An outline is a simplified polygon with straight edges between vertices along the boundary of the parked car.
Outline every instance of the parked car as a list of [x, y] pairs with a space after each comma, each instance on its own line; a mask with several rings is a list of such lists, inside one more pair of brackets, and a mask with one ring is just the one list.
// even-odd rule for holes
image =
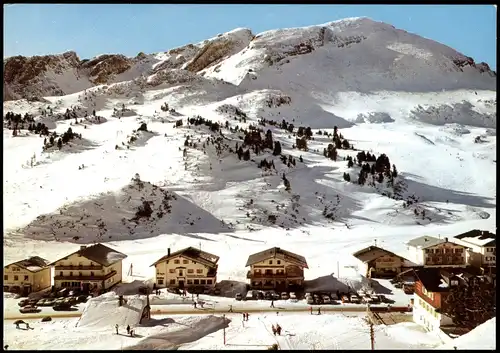
[[257, 299], [259, 300], [263, 300], [265, 299], [265, 295], [264, 292], [260, 291], [257, 291]]
[[323, 304], [324, 301], [323, 300], [321, 296], [317, 294], [314, 294], [313, 297], [315, 304]]
[[24, 314], [25, 313], [36, 313], [41, 311], [38, 307], [30, 305], [29, 305], [22, 307], [20, 310], [20, 312]]
[[360, 304], [362, 302], [362, 298], [356, 295], [351, 295], [350, 300], [350, 302], [356, 304]]
[[264, 291], [264, 298], [267, 300], [272, 300], [273, 298], [272, 293], [270, 291], [266, 291], [265, 293]]
[[312, 305], [315, 304], [314, 298], [312, 296], [308, 296], [306, 299], [306, 301], [308, 305]]
[[50, 299], [46, 299], [45, 304], [45, 306], [53, 306], [55, 304], [56, 300], [57, 299], [53, 299], [49, 298]]
[[403, 288], [403, 284], [402, 282], [398, 282], [394, 284], [394, 287], [399, 289]]
[[243, 300], [254, 300], [255, 298], [255, 297], [252, 291], [248, 291], [244, 297], [243, 296]]
[[290, 300], [293, 302], [297, 302], [298, 300], [297, 295], [293, 292], [291, 292], [290, 295]]
[[284, 300], [288, 300], [290, 297], [288, 293], [284, 292], [282, 292], [281, 295], [281, 299]]
[[236, 300], [241, 301], [243, 297], [241, 293], [236, 293], [235, 298]]
[[28, 305], [29, 300], [28, 299], [24, 299], [20, 301], [19, 300], [18, 305], [21, 307], [26, 307], [24, 306]]
[[220, 288], [215, 288], [213, 292], [215, 296], [216, 295], [217, 296], [221, 294], [221, 292]]
[[306, 300], [308, 297], [312, 297], [312, 294], [310, 293], [305, 293], [305, 296], [304, 296]]
[[79, 303], [83, 303], [87, 302], [88, 299], [87, 296], [83, 295], [79, 295], [77, 298], [77, 300]]
[[349, 303], [350, 301], [349, 297], [346, 295], [342, 295], [341, 298], [342, 301], [346, 303]]
[[41, 298], [43, 299], [37, 300], [39, 301], [35, 304], [38, 306], [46, 306], [46, 301], [47, 303], [48, 299]]
[[322, 299], [324, 304], [329, 304], [331, 303], [331, 299], [328, 295], [324, 295], [320, 297], [322, 298], [320, 299]]
[[56, 304], [53, 306], [53, 310], [58, 311], [70, 310], [72, 307], [72, 305], [68, 303], [58, 303], [60, 304]]
[[56, 305], [64, 303], [64, 298], [58, 298], [60, 299], [56, 299], [54, 303], [54, 305]]

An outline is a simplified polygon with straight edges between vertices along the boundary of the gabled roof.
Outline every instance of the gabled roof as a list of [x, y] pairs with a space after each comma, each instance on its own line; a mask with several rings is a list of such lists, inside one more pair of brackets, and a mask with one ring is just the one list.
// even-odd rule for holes
[[471, 244], [483, 247], [492, 246], [496, 246], [496, 234], [492, 233], [488, 231], [484, 231], [476, 229], [460, 234], [454, 237], [455, 238]]
[[215, 255], [201, 250], [193, 247], [188, 247], [175, 252], [174, 252], [169, 255], [164, 256], [151, 265], [152, 266], [175, 257], [182, 256], [198, 262], [205, 265], [210, 266], [215, 266], [220, 258]]
[[51, 263], [51, 266], [57, 262], [75, 254], [79, 254], [78, 255], [107, 267], [122, 260], [128, 256], [115, 250], [105, 245], [99, 243], [91, 246], [81, 247], [79, 250]]
[[294, 263], [305, 268], [309, 268], [308, 267], [306, 259], [302, 256], [285, 250], [278, 247], [275, 247], [250, 255], [247, 261], [246, 266], [247, 267], [259, 262], [269, 259], [274, 258], [278, 259], [282, 259], [288, 262]]
[[444, 269], [440, 268], [423, 268], [415, 270], [416, 278], [417, 280], [421, 281], [426, 290], [433, 292], [449, 292], [449, 281], [453, 278], [458, 278], [460, 281], [465, 282], [471, 278], [479, 275], [478, 271], [471, 267], [465, 269], [463, 268], [448, 268]]
[[423, 249], [431, 247], [436, 245], [445, 243], [449, 243], [460, 246], [466, 248], [466, 246], [448, 240], [448, 238], [440, 239], [428, 236], [425, 236], [413, 239], [408, 242], [407, 241], [407, 245], [420, 248]]
[[47, 267], [48, 267], [49, 263], [48, 261], [40, 257], [36, 256], [16, 262], [12, 263], [4, 267], [12, 266], [10, 265], [15, 265], [23, 268], [31, 272], [37, 272]]
[[438, 244], [442, 242], [442, 240], [431, 236], [420, 236], [422, 237], [415, 238], [407, 242], [407, 245], [415, 247], [425, 247], [434, 245]]
[[354, 253], [353, 256], [362, 261], [363, 262], [369, 262], [378, 258], [384, 255], [385, 254], [393, 256], [395, 256], [404, 260], [406, 260], [405, 258], [390, 251], [376, 246], [369, 246]]

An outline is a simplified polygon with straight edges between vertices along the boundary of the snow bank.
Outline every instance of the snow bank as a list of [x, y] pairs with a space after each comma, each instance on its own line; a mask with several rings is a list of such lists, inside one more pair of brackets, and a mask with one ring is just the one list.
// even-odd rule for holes
[[142, 297], [138, 295], [123, 298], [127, 301], [120, 307], [118, 297], [116, 294], [111, 292], [106, 294], [89, 300], [83, 311], [78, 327], [84, 327], [94, 329], [108, 327], [113, 327], [117, 324], [120, 326], [125, 326], [129, 325], [133, 326], [139, 324], [143, 311], [146, 306], [146, 297]]
[[456, 348], [458, 350], [496, 350], [496, 318], [492, 318], [481, 325], [477, 327], [468, 333], [455, 339], [450, 343], [441, 346], [436, 349], [452, 350]]
[[387, 335], [396, 341], [403, 343], [408, 343], [410, 336], [412, 341], [420, 343], [418, 345], [434, 347], [437, 345], [442, 343], [440, 339], [436, 336], [428, 333], [423, 327], [415, 323], [411, 322], [403, 322], [397, 324], [385, 326], [384, 330]]

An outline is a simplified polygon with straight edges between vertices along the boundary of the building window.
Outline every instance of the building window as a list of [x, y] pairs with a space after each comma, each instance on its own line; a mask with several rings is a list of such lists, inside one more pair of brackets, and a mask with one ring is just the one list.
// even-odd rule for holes
[[430, 253], [430, 249], [425, 249], [425, 253], [428, 254]]
[[170, 284], [175, 284], [175, 279], [171, 279], [170, 282]]
[[183, 276], [183, 270], [179, 270], [179, 276]]
[[59, 276], [63, 277], [61, 276], [63, 276], [63, 272], [61, 271], [60, 270]]
[[205, 285], [206, 284], [206, 280], [202, 279], [201, 281], [200, 279], [200, 284]]
[[203, 269], [196, 269], [196, 273], [198, 274], [202, 274], [203, 273]]
[[180, 264], [180, 260], [176, 259], [178, 260], [174, 260], [174, 264]]
[[271, 260], [269, 260], [269, 264], [272, 265], [273, 263], [273, 261]]
[[183, 260], [183, 264], [187, 264], [190, 262], [187, 260]]
[[73, 276], [73, 272], [71, 272], [70, 271], [69, 276]]
[[445, 249], [445, 253], [447, 254], [452, 253], [452, 249]]
[[4, 279], [5, 281], [8, 280], [8, 275], [4, 275]]
[[18, 280], [18, 276], [16, 275], [14, 275], [14, 280], [17, 281]]
[[187, 282], [188, 285], [192, 285], [193, 283], [194, 282], [190, 279], [188, 279]]
[[175, 269], [169, 269], [169, 273], [175, 273]]
[[91, 272], [91, 276], [94, 276], [94, 272]]
[[195, 279], [194, 282], [195, 285], [198, 285], [199, 284], [199, 280], [197, 279]]
[[188, 268], [187, 273], [194, 273], [194, 270], [193, 269], [189, 269]]
[[79, 272], [79, 276], [83, 276], [83, 273], [81, 272]]
[[157, 281], [159, 285], [163, 285], [164, 284], [164, 280], [162, 279], [158, 279], [158, 281]]
[[211, 279], [207, 279], [209, 280], [206, 280], [207, 285], [211, 285], [212, 284], [212, 280]]
[[457, 248], [456, 247], [455, 252], [460, 254], [463, 253], [464, 249], [462, 248]]
[[277, 263], [278, 265], [282, 263], [281, 262], [280, 260], [277, 260]]

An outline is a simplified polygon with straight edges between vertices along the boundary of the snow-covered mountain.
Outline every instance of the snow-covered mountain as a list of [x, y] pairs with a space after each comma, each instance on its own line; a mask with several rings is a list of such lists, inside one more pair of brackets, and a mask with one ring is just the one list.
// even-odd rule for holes
[[[366, 18], [355, 18], [309, 27], [268, 31], [254, 36], [249, 29], [237, 29], [203, 42], [152, 54], [140, 53], [132, 59], [116, 53], [82, 61], [75, 53], [28, 58], [15, 57], [4, 60], [4, 265], [35, 255], [53, 261], [74, 251], [75, 244], [105, 243], [127, 255], [122, 268], [134, 267], [133, 275], [124, 275], [124, 282], [148, 280], [154, 276], [153, 261], [168, 251], [193, 246], [220, 256], [217, 278], [234, 288], [245, 288], [247, 256], [277, 245], [307, 258], [306, 282], [324, 290], [339, 278], [352, 278], [351, 288], [364, 278], [352, 253], [374, 243], [406, 257], [406, 241], [423, 234], [452, 237], [471, 229], [494, 231], [496, 222], [496, 73], [447, 46]], [[107, 343], [113, 318], [102, 337]], [[61, 342], [44, 342], [48, 350]], [[331, 343], [327, 348], [344, 348]]]
[[125, 81], [167, 69], [182, 69], [217, 78], [251, 89], [286, 89], [292, 92], [308, 91], [314, 98], [329, 97], [339, 91], [367, 92], [384, 90], [422, 92], [457, 89], [496, 89], [496, 74], [484, 63], [475, 64], [474, 60], [446, 46], [368, 18], [353, 18], [307, 27], [272, 30], [254, 36], [250, 29], [237, 29], [202, 42], [172, 49], [164, 53], [146, 54], [140, 53], [132, 59], [119, 54], [101, 55], [89, 60], [80, 60], [74, 51], [58, 55], [39, 56], [28, 58], [18, 56], [4, 59], [4, 99], [30, 98], [49, 95], [62, 95], [71, 94], [95, 85]]

